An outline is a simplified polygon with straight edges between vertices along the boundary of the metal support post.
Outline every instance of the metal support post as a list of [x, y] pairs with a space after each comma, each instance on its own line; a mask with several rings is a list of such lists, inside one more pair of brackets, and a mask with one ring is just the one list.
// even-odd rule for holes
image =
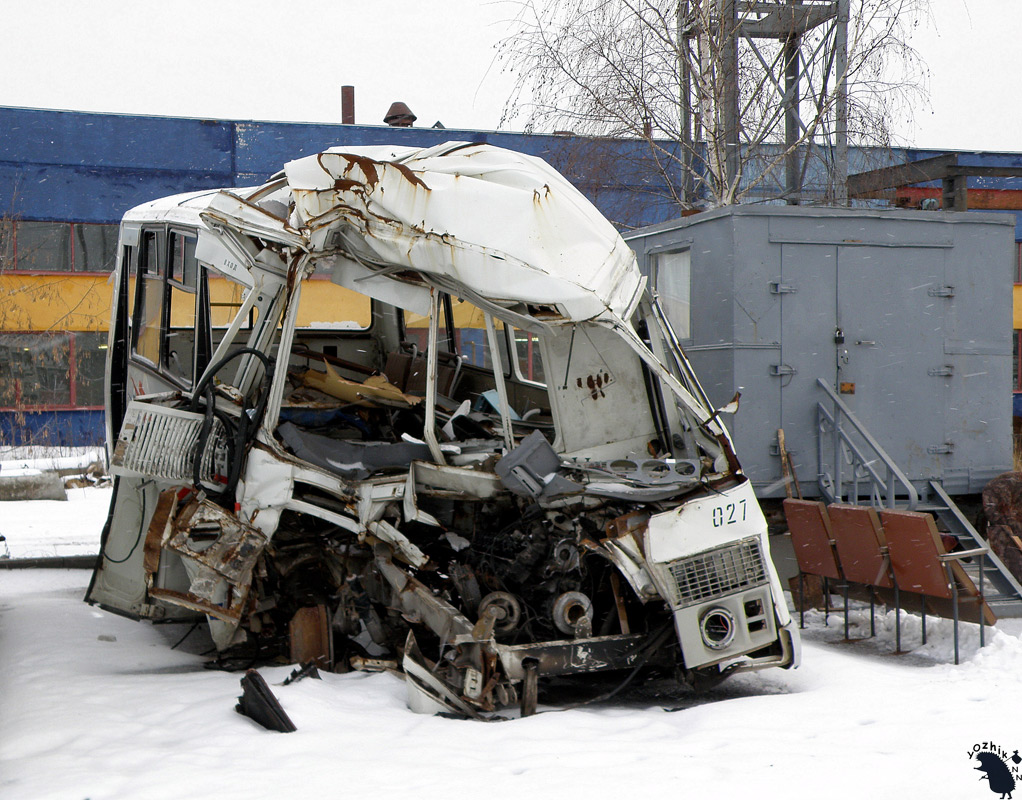
[[894, 581], [896, 613], [896, 653], [901, 653], [901, 626], [900, 613], [901, 609], [900, 604], [900, 591], [896, 580]]
[[835, 39], [834, 43], [836, 75], [835, 98], [835, 156], [834, 171], [835, 199], [839, 205], [847, 205], [848, 151], [848, 129], [847, 116], [848, 112], [847, 91], [848, 51], [847, 47], [848, 26], [850, 15], [850, 0], [837, 0], [837, 17], [835, 25]]
[[801, 36], [792, 34], [784, 42], [784, 51], [785, 93], [784, 97], [785, 115], [785, 192], [787, 205], [799, 205], [801, 198], [801, 181], [798, 161], [799, 119], [800, 87], [799, 83], [800, 69], [800, 54]]
[[844, 584], [843, 598], [844, 600], [844, 636], [845, 640], [849, 640], [849, 585], [847, 581]]
[[985, 553], [981, 553], [979, 556], [979, 605], [980, 631], [980, 646], [985, 648], [985, 619], [984, 610], [985, 606], [984, 587], [985, 557]]

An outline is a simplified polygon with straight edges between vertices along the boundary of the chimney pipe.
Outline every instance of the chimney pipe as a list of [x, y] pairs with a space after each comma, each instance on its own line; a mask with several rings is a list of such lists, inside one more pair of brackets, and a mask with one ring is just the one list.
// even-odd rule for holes
[[343, 85], [341, 88], [341, 95], [342, 115], [341, 123], [347, 125], [351, 125], [355, 124], [354, 96], [354, 86], [350, 85]]
[[384, 119], [385, 124], [392, 127], [412, 127], [412, 125], [417, 118], [407, 105], [400, 101], [396, 101], [390, 106]]

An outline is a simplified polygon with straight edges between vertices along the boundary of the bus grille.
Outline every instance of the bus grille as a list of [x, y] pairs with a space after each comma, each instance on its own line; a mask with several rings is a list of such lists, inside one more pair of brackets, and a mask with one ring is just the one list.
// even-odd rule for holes
[[768, 582], [768, 576], [758, 538], [749, 538], [735, 544], [667, 564], [677, 590], [675, 600], [678, 605], [685, 606], [723, 596]]
[[[128, 404], [112, 459], [112, 470], [115, 474], [143, 476], [192, 483], [194, 462], [198, 448], [198, 440], [205, 417], [201, 414], [135, 401]], [[212, 428], [201, 457], [200, 481], [214, 485], [219, 483], [218, 477], [225, 474], [227, 469], [227, 432], [219, 419], [214, 418]]]

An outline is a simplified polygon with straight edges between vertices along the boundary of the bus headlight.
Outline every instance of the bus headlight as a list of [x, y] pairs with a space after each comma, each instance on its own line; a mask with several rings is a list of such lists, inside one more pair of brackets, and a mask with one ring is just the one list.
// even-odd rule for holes
[[735, 637], [736, 625], [733, 614], [724, 607], [717, 606], [712, 608], [704, 614], [700, 622], [700, 630], [702, 639], [706, 646], [713, 650], [720, 650], [729, 646]]

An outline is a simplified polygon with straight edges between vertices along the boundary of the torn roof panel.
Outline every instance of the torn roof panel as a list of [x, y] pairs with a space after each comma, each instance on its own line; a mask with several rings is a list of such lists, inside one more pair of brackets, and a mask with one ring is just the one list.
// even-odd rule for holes
[[526, 304], [558, 307], [563, 323], [595, 318], [609, 311], [619, 317], [629, 317], [641, 293], [642, 281], [634, 256], [615, 229], [568, 181], [539, 159], [490, 146], [455, 142], [427, 149], [387, 147], [339, 148], [291, 162], [284, 167], [301, 221], [307, 226], [312, 251], [334, 249], [339, 233], [345, 250], [359, 260], [381, 266], [403, 265], [446, 282], [453, 281], [497, 305]]

